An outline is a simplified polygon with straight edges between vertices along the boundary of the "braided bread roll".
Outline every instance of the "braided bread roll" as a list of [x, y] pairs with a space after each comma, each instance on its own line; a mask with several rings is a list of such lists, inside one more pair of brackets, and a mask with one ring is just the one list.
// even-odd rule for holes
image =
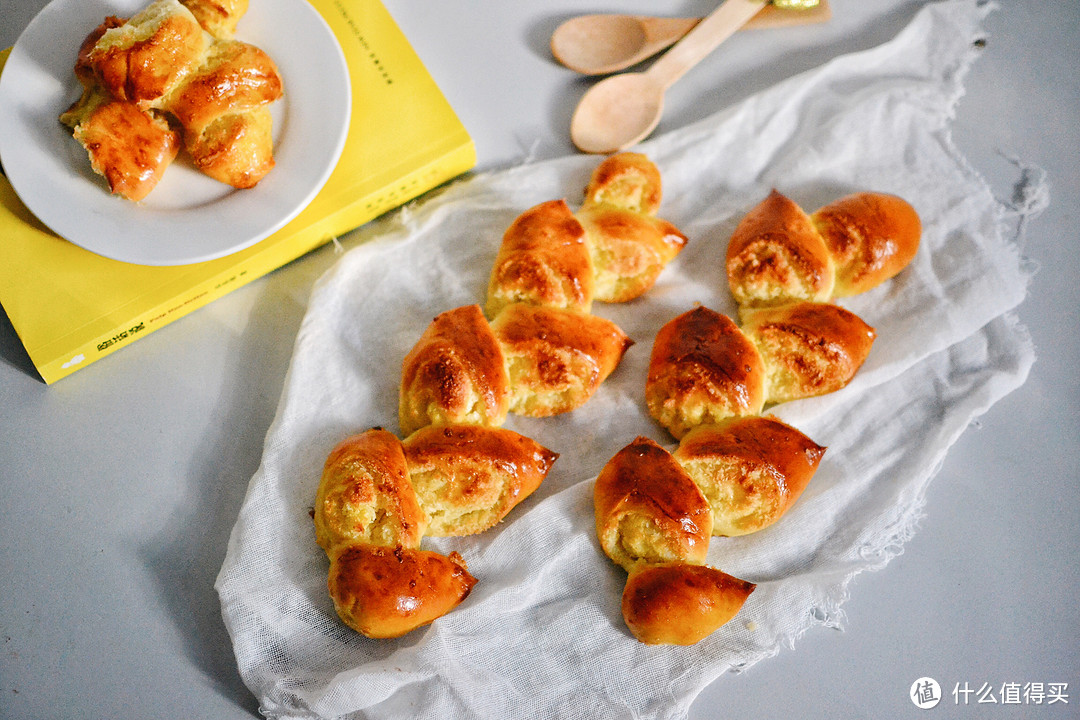
[[700, 564], [705, 562], [713, 521], [709, 503], [692, 479], [666, 450], [647, 437], [638, 437], [609, 460], [598, 475], [594, 487], [594, 507], [597, 536], [606, 555], [628, 572], [639, 563], [682, 562]]
[[564, 200], [547, 201], [525, 211], [507, 229], [492, 268], [485, 310], [493, 318], [505, 305], [517, 302], [590, 312], [593, 301], [625, 302], [640, 296], [654, 285], [661, 271], [685, 246], [687, 239], [673, 224], [655, 217], [661, 200], [660, 171], [643, 154], [621, 153], [607, 158], [595, 169], [586, 188], [582, 207], [575, 214]]
[[100, 85], [115, 99], [133, 103], [141, 109], [162, 108], [167, 97], [202, 61], [205, 53], [213, 43], [213, 38], [205, 32], [192, 13], [177, 0], [156, 0], [129, 19], [106, 29], [86, 54], [86, 62]]
[[477, 426], [424, 428], [402, 441], [388, 431], [375, 428], [343, 440], [328, 454], [317, 493], [313, 516], [317, 541], [329, 558], [328, 590], [340, 617], [349, 626], [371, 638], [395, 638], [446, 614], [464, 600], [476, 582], [458, 552], [445, 556], [419, 548], [423, 536], [467, 535], [491, 528], [538, 487], [558, 455], [510, 430]]
[[[161, 111], [141, 108], [136, 103], [117, 98], [100, 82], [91, 55], [106, 32], [125, 26], [125, 20], [110, 16], [86, 36], [80, 47], [74, 67], [74, 73], [82, 87], [81, 97], [59, 116], [61, 123], [71, 128], [74, 137], [87, 152], [92, 170], [105, 178], [112, 193], [136, 202], [144, 199], [160, 180], [165, 170], [175, 159], [182, 145], [180, 129]], [[137, 67], [134, 75], [140, 76]]]
[[670, 453], [648, 438], [639, 437], [614, 455], [602, 469], [594, 484], [595, 529], [604, 553], [629, 573], [622, 599], [622, 612], [628, 628], [641, 642], [649, 644], [694, 644], [733, 618], [755, 587], [753, 583], [742, 581], [704, 563], [713, 526], [713, 515], [704, 494]]
[[826, 303], [796, 302], [785, 305], [751, 310], [743, 313], [742, 332], [755, 344], [764, 362], [768, 403], [773, 404], [834, 392], [847, 385], [866, 359], [876, 336], [875, 330], [851, 311], [837, 305]]
[[508, 412], [537, 418], [568, 412], [584, 404], [617, 366], [632, 342], [613, 322], [597, 316], [548, 307], [514, 303], [505, 306], [490, 324], [476, 305], [464, 306], [437, 315], [403, 361], [399, 400], [399, 423], [404, 434], [430, 424], [471, 423], [501, 426]]
[[651, 416], [678, 440], [696, 425], [715, 423], [729, 418], [759, 415], [766, 405], [833, 392], [847, 385], [869, 354], [875, 335], [874, 330], [851, 311], [832, 304], [803, 302], [749, 311], [741, 328], [727, 316], [700, 305], [672, 319], [658, 331], [651, 355], [645, 387], [646, 405]]
[[726, 254], [726, 272], [731, 291], [740, 307], [757, 307], [777, 305], [799, 300], [817, 302], [864, 292], [895, 276], [910, 263], [918, 249], [921, 236], [921, 223], [915, 210], [904, 199], [888, 194], [865, 192], [849, 195], [808, 214], [789, 198], [774, 190], [746, 215], [733, 232]]
[[210, 177], [236, 188], [252, 188], [274, 167], [272, 127], [269, 104], [283, 96], [283, 84], [275, 63], [264, 51], [254, 45], [234, 40], [217, 40], [203, 54], [201, 63], [174, 89], [163, 106], [176, 117], [184, 129], [184, 144], [197, 169]]
[[[505, 232], [489, 280], [485, 314], [478, 304], [462, 306], [436, 315], [403, 360], [398, 404], [399, 422], [405, 440], [377, 428], [345, 441], [327, 458], [314, 512], [317, 540], [330, 558], [328, 587], [338, 613], [347, 624], [370, 637], [395, 637], [439, 617], [465, 599], [475, 581], [456, 552], [447, 557], [419, 550], [420, 536], [470, 535], [490, 528], [540, 485], [558, 455], [531, 440], [500, 427], [509, 412], [537, 418], [567, 412], [585, 403], [620, 362], [632, 341], [615, 323], [589, 313], [593, 299], [619, 303], [645, 292], [687, 240], [670, 223], [654, 218], [660, 199], [659, 171], [644, 155], [622, 154], [600, 164], [586, 189], [584, 205], [576, 215], [563, 200], [545, 202], [523, 212]], [[709, 505], [689, 477], [658, 447], [695, 506], [702, 528], [683, 522], [668, 528], [672, 547], [664, 549], [658, 535], [636, 520], [650, 514], [633, 508], [634, 490], [624, 500], [619, 543], [648, 558], [648, 544], [656, 543], [659, 559], [703, 561], [711, 529]], [[705, 590], [698, 568], [692, 573], [701, 604], [729, 596], [718, 571], [712, 571], [712, 590]], [[627, 480], [612, 481], [611, 502]], [[640, 624], [644, 638], [652, 621], [642, 613]], [[649, 490], [660, 498], [664, 483], [652, 483]], [[637, 568], [638, 560], [626, 558], [627, 568]], [[703, 622], [716, 622], [714, 611]]]
[[490, 278], [485, 311], [493, 318], [508, 304], [521, 302], [588, 313], [594, 296], [593, 270], [588, 249], [585, 244], [585, 231], [564, 200], [552, 200], [528, 209], [515, 219], [505, 232], [495, 260]]
[[760, 413], [766, 401], [765, 366], [757, 347], [727, 316], [701, 305], [672, 319], [657, 332], [651, 355], [645, 387], [645, 399], [649, 414], [679, 439], [692, 427], [734, 416], [754, 415]]

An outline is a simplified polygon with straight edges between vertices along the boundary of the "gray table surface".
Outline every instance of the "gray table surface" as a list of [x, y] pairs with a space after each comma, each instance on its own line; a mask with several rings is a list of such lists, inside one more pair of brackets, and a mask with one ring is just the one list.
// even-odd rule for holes
[[[257, 704], [240, 679], [213, 586], [230, 532], [277, 405], [293, 342], [313, 281], [336, 260], [327, 246], [49, 387], [40, 382], [5, 314], [0, 324], [0, 718], [210, 718], [221, 720], [258, 717]], [[855, 578], [842, 630], [815, 629], [777, 656], [712, 684], [693, 705], [690, 718], [881, 718], [885, 717], [1080, 718], [1080, 393], [1077, 382], [1080, 234], [1076, 200], [1080, 179], [1080, 5], [1075, 0], [1003, 0], [987, 21], [988, 47], [969, 75], [954, 127], [955, 141], [1000, 197], [1010, 199], [1018, 176], [1013, 157], [1047, 171], [1051, 205], [1027, 225], [1023, 253], [1040, 266], [1018, 315], [1034, 337], [1038, 358], [1027, 383], [993, 407], [954, 446], [930, 487], [920, 531], [885, 569]], [[476, 141], [481, 171], [573, 153], [566, 131], [573, 106], [586, 84], [550, 59], [546, 40], [559, 21], [577, 12], [624, 11], [678, 15], [705, 14], [712, 3], [558, 0], [542, 3], [384, 0]], [[916, 0], [832, 0], [837, 15], [829, 25], [773, 32], [768, 42], [736, 36], [680, 82], [670, 98], [661, 131], [681, 126], [804, 69], [890, 39], [924, 3]], [[934, 711], [918, 711], [907, 698], [911, 682], [932, 675], [946, 688], [1032, 682], [1067, 683], [1068, 702], [1049, 705], [956, 704], [950, 694]], [[0, 47], [12, 44], [45, 0], [1, 0]]]

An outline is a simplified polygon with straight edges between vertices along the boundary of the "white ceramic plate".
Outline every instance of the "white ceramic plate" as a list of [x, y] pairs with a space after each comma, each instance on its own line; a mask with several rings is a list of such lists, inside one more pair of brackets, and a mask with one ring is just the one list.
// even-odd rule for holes
[[250, 246], [281, 228], [307, 205], [324, 184], [338, 160], [347, 135], [351, 103], [349, 76], [342, 50], [328, 25], [306, 0], [257, 0], [240, 22], [236, 38], [262, 47], [274, 60], [283, 78], [285, 96], [273, 104], [276, 167], [253, 189], [237, 190], [204, 176], [180, 158], [167, 169], [160, 184], [139, 204], [111, 195], [104, 179], [92, 172], [86, 153], [57, 118], [79, 96], [81, 89], [73, 74], [73, 64], [83, 38], [108, 15], [128, 17], [149, 4], [149, 0], [54, 0], [37, 15], [16, 42], [0, 79], [0, 163], [19, 197], [37, 218], [60, 236], [92, 252], [121, 261], [146, 265], [180, 265], [218, 258]]

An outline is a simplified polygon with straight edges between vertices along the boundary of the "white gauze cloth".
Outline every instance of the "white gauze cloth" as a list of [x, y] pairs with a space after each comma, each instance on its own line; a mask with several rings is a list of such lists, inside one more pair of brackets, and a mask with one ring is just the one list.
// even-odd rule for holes
[[[637, 342], [587, 405], [563, 416], [531, 420], [513, 416], [505, 424], [561, 454], [541, 488], [492, 530], [469, 538], [425, 539], [425, 548], [461, 552], [478, 583], [461, 606], [428, 626], [395, 640], [369, 640], [342, 625], [326, 592], [327, 559], [316, 543], [310, 514], [326, 454], [344, 437], [376, 425], [397, 431], [397, 396], [401, 361], [436, 313], [485, 300], [487, 279], [504, 231], [522, 210], [561, 197], [575, 208], [598, 157], [574, 156], [471, 177], [349, 236], [355, 243], [316, 284], [297, 338], [279, 409], [235, 526], [217, 586], [242, 677], [270, 718], [675, 718], [683, 716], [700, 690], [720, 675], [776, 654], [813, 625], [840, 625], [848, 583], [860, 571], [882, 567], [901, 550], [923, 511], [924, 493], [949, 448], [976, 416], [1023, 382], [1035, 355], [1025, 332], [1009, 314], [1025, 297], [1028, 275], [1017, 247], [1016, 216], [1036, 211], [1039, 197], [1019, 209], [999, 203], [951, 143], [949, 127], [987, 10], [972, 0], [954, 0], [925, 6], [901, 34], [876, 49], [845, 56], [754, 96], [706, 120], [638, 146], [661, 168], [665, 197], [660, 213], [691, 239], [646, 297], [623, 305], [594, 304], [593, 313], [612, 319]], [[646, 415], [642, 392], [653, 336], [664, 323], [698, 303], [735, 316], [723, 269], [726, 243], [736, 223], [775, 187], [811, 211], [851, 191], [872, 190], [898, 194], [913, 204], [924, 222], [923, 244], [909, 269], [872, 291], [842, 302], [878, 330], [870, 356], [849, 387], [827, 396], [776, 406], [773, 412], [828, 448], [817, 473], [794, 508], [774, 526], [748, 537], [711, 539], [708, 563], [758, 586], [735, 619], [693, 647], [645, 646], [626, 631], [619, 608], [626, 575], [602, 554], [594, 534], [592, 481], [610, 457], [640, 434], [673, 448], [673, 440]]]

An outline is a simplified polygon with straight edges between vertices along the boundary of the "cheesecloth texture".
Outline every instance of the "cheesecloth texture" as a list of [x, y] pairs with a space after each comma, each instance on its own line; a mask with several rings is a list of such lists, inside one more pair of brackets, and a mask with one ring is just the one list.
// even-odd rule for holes
[[[917, 528], [927, 487], [950, 447], [977, 416], [1024, 381], [1035, 356], [1030, 340], [1011, 312], [1025, 298], [1030, 271], [1018, 250], [1020, 220], [1046, 204], [1046, 187], [1036, 179], [1018, 201], [1000, 202], [954, 147], [949, 132], [966, 71], [977, 55], [982, 22], [992, 7], [966, 0], [926, 5], [899, 35], [876, 48], [844, 56], [759, 93], [711, 117], [638, 146], [660, 167], [665, 190], [660, 216], [676, 224], [691, 240], [646, 297], [622, 305], [594, 303], [593, 313], [613, 319], [636, 343], [587, 405], [566, 415], [536, 420], [511, 416], [506, 425], [561, 454], [542, 487], [494, 529], [468, 538], [425, 539], [424, 548], [462, 553], [478, 583], [464, 603], [432, 624], [395, 640], [369, 641], [340, 623], [326, 590], [327, 560], [315, 542], [311, 512], [325, 456], [340, 439], [376, 425], [396, 432], [400, 362], [436, 313], [484, 300], [488, 276], [504, 231], [524, 209], [560, 197], [576, 208], [598, 157], [572, 156], [468, 177], [348, 236], [350, 247], [315, 285], [259, 468], [250, 483], [216, 584], [242, 676], [269, 718], [679, 718], [706, 684], [778, 653], [815, 625], [841, 626], [850, 581], [858, 572], [884, 567]], [[607, 459], [640, 434], [673, 449], [674, 441], [648, 417], [642, 396], [652, 339], [663, 323], [699, 303], [737, 318], [723, 271], [726, 242], [738, 221], [774, 187], [810, 211], [854, 190], [896, 193], [911, 202], [923, 220], [923, 243], [911, 267], [871, 292], [840, 301], [878, 331], [871, 354], [850, 385], [832, 395], [775, 406], [771, 411], [828, 448], [817, 473], [791, 511], [776, 524], [752, 536], [712, 539], [708, 563], [758, 586], [736, 618], [694, 647], [645, 647], [626, 631], [619, 607], [626, 574], [603, 555], [594, 534], [592, 482]]]

